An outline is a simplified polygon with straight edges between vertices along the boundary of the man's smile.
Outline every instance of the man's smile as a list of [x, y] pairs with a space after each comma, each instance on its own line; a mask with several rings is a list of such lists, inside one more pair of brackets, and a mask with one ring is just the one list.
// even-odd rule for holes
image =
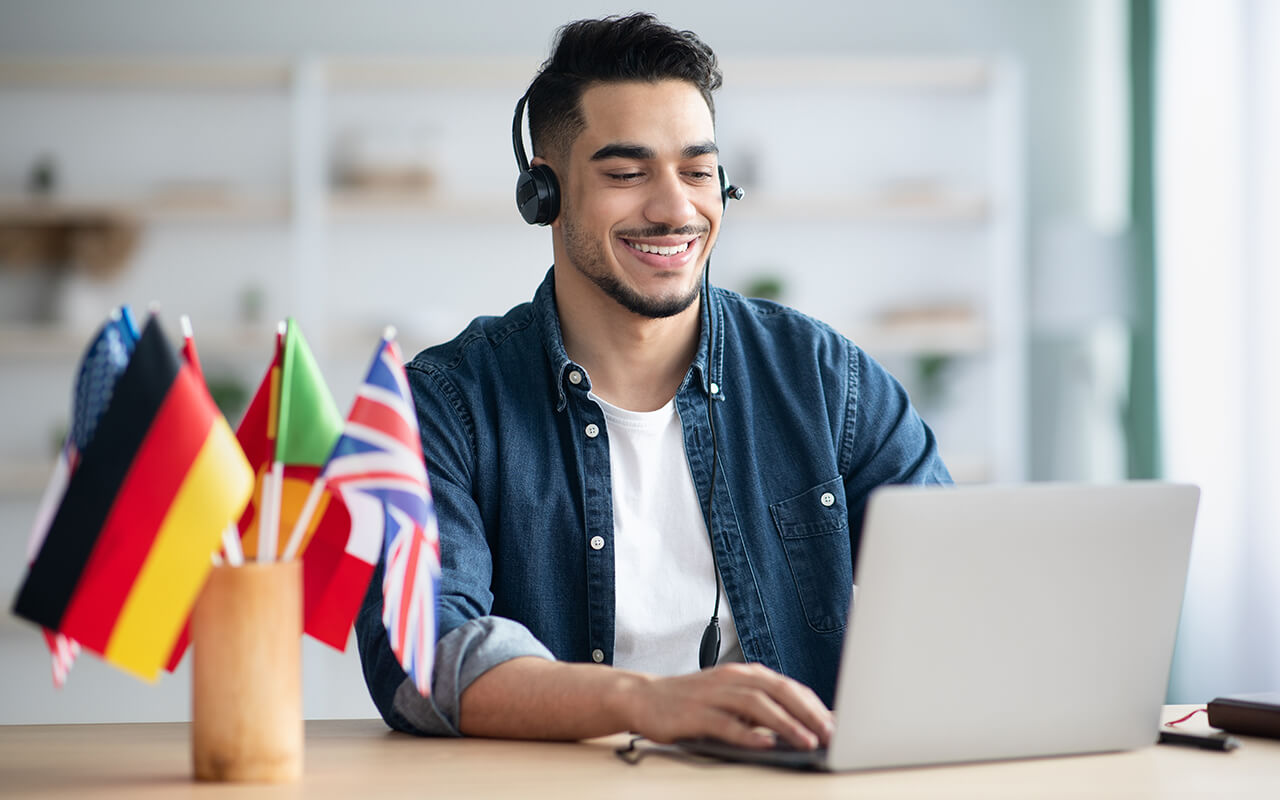
[[687, 250], [693, 240], [686, 241], [676, 245], [665, 246], [623, 239], [626, 244], [642, 253], [651, 253], [659, 255], [668, 256], [684, 252]]

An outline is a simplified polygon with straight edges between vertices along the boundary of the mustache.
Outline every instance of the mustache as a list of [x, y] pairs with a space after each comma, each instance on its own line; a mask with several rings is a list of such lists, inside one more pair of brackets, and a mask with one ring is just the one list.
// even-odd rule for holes
[[644, 238], [682, 235], [699, 236], [709, 232], [709, 225], [687, 225], [676, 228], [664, 225], [656, 225], [645, 228], [619, 232], [617, 235], [621, 238]]

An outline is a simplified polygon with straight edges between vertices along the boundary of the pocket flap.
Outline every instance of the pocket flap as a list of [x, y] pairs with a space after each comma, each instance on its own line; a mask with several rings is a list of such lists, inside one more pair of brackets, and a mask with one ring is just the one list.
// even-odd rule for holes
[[838, 476], [796, 496], [770, 505], [770, 510], [781, 536], [785, 539], [796, 539], [832, 533], [848, 527], [848, 514], [842, 478]]

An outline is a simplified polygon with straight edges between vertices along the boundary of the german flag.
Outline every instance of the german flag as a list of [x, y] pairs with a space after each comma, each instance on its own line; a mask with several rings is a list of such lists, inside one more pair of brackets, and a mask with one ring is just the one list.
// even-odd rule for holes
[[84, 451], [40, 551], [33, 561], [13, 607], [14, 614], [75, 639], [109, 662], [144, 679], [153, 681], [168, 657], [211, 566], [211, 554], [219, 550], [221, 530], [242, 512], [251, 491], [254, 476], [231, 430], [191, 367], [180, 363], [153, 316], [145, 328], [91, 443]]

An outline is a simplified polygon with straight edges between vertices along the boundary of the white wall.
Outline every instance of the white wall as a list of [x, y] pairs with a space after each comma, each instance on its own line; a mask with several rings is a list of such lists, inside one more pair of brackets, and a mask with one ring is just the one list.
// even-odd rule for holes
[[[649, 7], [670, 24], [694, 29], [724, 57], [797, 54], [1007, 55], [1022, 65], [1026, 85], [1029, 233], [1032, 241], [1055, 221], [1087, 219], [1100, 191], [1114, 198], [1125, 186], [1096, 179], [1090, 170], [1097, 138], [1117, 135], [1113, 127], [1094, 125], [1097, 78], [1092, 47], [1098, 19], [1121, 20], [1121, 0], [898, 0], [891, 2], [864, 0], [799, 0], [785, 4], [752, 0], [696, 3], [655, 2]], [[55, 0], [0, 0], [0, 58], [22, 56], [174, 55], [503, 54], [528, 59], [530, 74], [544, 55], [555, 26], [570, 19], [631, 9], [563, 0], [482, 4], [430, 3], [411, 0], [366, 0], [360, 3], [228, 0], [212, 3], [119, 0], [110, 4]], [[96, 663], [83, 663], [71, 674], [71, 687], [59, 694], [49, 691], [41, 641], [28, 627], [0, 626], [0, 722], [186, 718], [185, 675], [173, 676], [158, 689], [143, 686]], [[308, 647], [306, 713], [310, 716], [362, 716], [371, 713], [354, 658]], [[146, 268], [148, 252], [157, 265], [168, 241], [161, 229], [140, 256], [144, 263], [129, 280], [163, 294], [165, 285], [225, 278], [216, 268], [174, 274]], [[0, 497], [5, 555], [16, 552], [9, 542], [24, 540], [31, 504]], [[531, 294], [544, 265], [499, 290], [508, 292], [483, 311], [498, 312]], [[495, 131], [492, 172], [509, 176], [511, 155], [502, 130]], [[1033, 409], [1033, 466], [1040, 441], [1051, 441], [1055, 422]], [[18, 190], [21, 172], [0, 170], [0, 194]], [[462, 278], [485, 286], [484, 264], [462, 264]], [[835, 135], [824, 142], [822, 157], [836, 160], [847, 143]], [[5, 386], [0, 409], [15, 409], [20, 388]], [[543, 250], [531, 263], [549, 264], [550, 248], [529, 231], [529, 241]], [[20, 569], [11, 564], [0, 587], [15, 587]], [[266, 229], [238, 233], [239, 238], [279, 236]], [[329, 375], [336, 386], [354, 386], [355, 367], [339, 381]], [[0, 122], [0, 152], [5, 148], [6, 129], [20, 120]], [[512, 102], [524, 87], [511, 86]]]

